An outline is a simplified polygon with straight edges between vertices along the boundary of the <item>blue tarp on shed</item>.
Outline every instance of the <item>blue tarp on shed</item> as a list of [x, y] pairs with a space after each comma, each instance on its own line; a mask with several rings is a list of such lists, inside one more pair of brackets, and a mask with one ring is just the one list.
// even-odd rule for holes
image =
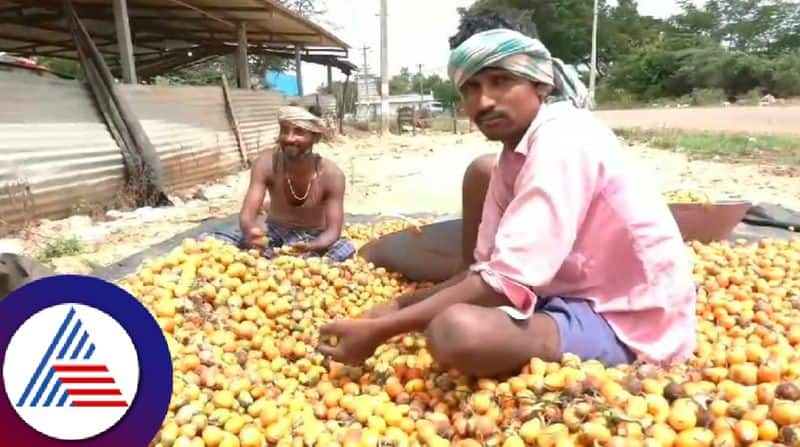
[[267, 84], [271, 90], [278, 91], [289, 96], [298, 96], [297, 80], [295, 76], [284, 74], [286, 73], [268, 71], [266, 74], [266, 80]]

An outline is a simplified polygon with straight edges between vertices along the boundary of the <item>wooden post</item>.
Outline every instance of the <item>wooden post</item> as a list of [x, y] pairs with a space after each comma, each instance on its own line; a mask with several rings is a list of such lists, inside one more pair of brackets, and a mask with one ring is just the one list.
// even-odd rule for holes
[[346, 76], [345, 82], [342, 89], [342, 96], [341, 103], [339, 109], [339, 133], [343, 135], [343, 118], [345, 111], [346, 103], [347, 105], [346, 99], [348, 95], [349, 86], [350, 80], [350, 76], [349, 72]]
[[301, 45], [296, 45], [295, 50], [296, 78], [298, 95], [300, 97], [304, 96], [303, 90], [302, 73], [302, 61], [301, 57], [302, 47]]
[[328, 92], [331, 93], [333, 92], [332, 70], [332, 65], [327, 65], [327, 84]]
[[238, 86], [239, 88], [250, 89], [249, 67], [248, 58], [248, 47], [246, 23], [242, 22], [237, 29], [238, 33], [238, 43], [236, 64], [237, 62]]
[[124, 82], [130, 84], [137, 84], [134, 53], [130, 28], [127, 4], [127, 0], [113, 0], [113, 10], [117, 42], [119, 52], [122, 75]]
[[249, 167], [249, 161], [246, 152], [245, 142], [242, 135], [235, 112], [234, 104], [231, 98], [227, 78], [223, 72], [222, 79], [223, 91], [227, 110], [232, 123], [237, 140], [237, 145], [240, 153], [242, 165], [245, 169]]

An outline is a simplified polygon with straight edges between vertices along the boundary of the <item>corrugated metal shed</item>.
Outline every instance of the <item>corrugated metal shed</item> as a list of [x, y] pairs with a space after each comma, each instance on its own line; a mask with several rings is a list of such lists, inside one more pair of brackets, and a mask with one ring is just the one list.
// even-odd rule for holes
[[[68, 217], [80, 204], [108, 206], [123, 191], [125, 175], [122, 154], [98, 112], [88, 88], [82, 83], [39, 75], [29, 70], [13, 69], [0, 72], [0, 90], [3, 96], [3, 105], [0, 109], [0, 230], [14, 228], [35, 219]], [[243, 169], [241, 156], [225, 104], [222, 86], [194, 87], [119, 85], [120, 92], [130, 104], [159, 155], [167, 190], [172, 191], [212, 181]], [[251, 160], [273, 145], [278, 134], [277, 113], [279, 107], [287, 103], [287, 98], [274, 92], [231, 89], [231, 97], [246, 145], [247, 157]]]
[[0, 229], [16, 227], [37, 218], [60, 218], [68, 216], [81, 203], [110, 203], [124, 185], [124, 171], [121, 153], [93, 103], [88, 89], [81, 83], [39, 75], [24, 69], [0, 70], [0, 89], [3, 99], [0, 109]]
[[171, 190], [189, 187], [212, 180], [241, 169], [242, 163], [235, 136], [226, 113], [224, 94], [222, 88], [214, 86], [202, 87], [193, 86], [185, 87], [163, 86], [121, 85], [121, 90], [130, 103], [160, 157], [167, 188]]
[[231, 95], [232, 101], [246, 147], [248, 158], [252, 160], [265, 150], [270, 148], [275, 142], [279, 131], [279, 126], [277, 120], [279, 107], [287, 103], [286, 97], [278, 93], [266, 91], [250, 91], [238, 89], [231, 89]]

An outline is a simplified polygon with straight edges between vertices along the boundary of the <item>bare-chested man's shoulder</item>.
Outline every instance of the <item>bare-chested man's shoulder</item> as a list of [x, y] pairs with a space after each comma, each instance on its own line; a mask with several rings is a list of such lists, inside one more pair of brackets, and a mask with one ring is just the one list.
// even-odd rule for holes
[[324, 185], [338, 187], [338, 185], [344, 185], [345, 180], [345, 176], [343, 172], [336, 163], [329, 159], [321, 157], [320, 164], [320, 169], [321, 179]]
[[[268, 183], [272, 182], [279, 169], [281, 155], [279, 151], [267, 151], [258, 156], [254, 162], [252, 168], [259, 178]], [[321, 183], [327, 187], [344, 183], [345, 179], [344, 173], [334, 161], [317, 154], [318, 160], [318, 171], [320, 175]]]

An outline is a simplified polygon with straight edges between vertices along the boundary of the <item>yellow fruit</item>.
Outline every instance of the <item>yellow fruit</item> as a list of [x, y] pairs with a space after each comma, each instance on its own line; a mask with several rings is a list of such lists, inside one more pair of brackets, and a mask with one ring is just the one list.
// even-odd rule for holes
[[203, 430], [202, 437], [203, 441], [207, 447], [216, 447], [220, 445], [224, 437], [224, 431], [219, 428], [215, 426], [208, 426]]
[[[517, 446], [564, 447], [601, 445], [605, 447], [765, 447], [800, 439], [800, 356], [800, 295], [800, 241], [686, 243], [697, 285], [695, 352], [687, 361], [674, 366], [644, 365], [609, 367], [568, 354], [555, 363], [534, 358], [505, 378], [473, 378], [437, 364], [423, 334], [406, 334], [386, 341], [361, 365], [342, 365], [317, 353], [321, 327], [331, 321], [358, 317], [371, 308], [403, 294], [431, 287], [432, 283], [415, 283], [359, 258], [336, 264], [320, 258], [302, 258], [286, 251], [268, 260], [255, 251], [242, 251], [212, 239], [200, 242], [188, 239], [164, 257], [150, 261], [119, 284], [136, 295], [155, 316], [166, 337], [174, 367], [173, 394], [166, 418], [153, 447], [322, 446]], [[344, 234], [361, 244], [391, 232], [408, 229], [408, 222], [384, 222], [373, 225], [352, 225]], [[676, 201], [703, 201], [703, 197], [686, 193], [669, 196]]]
[[266, 443], [264, 436], [258, 428], [252, 425], [247, 425], [240, 430], [239, 434], [239, 438], [241, 447], [261, 447]]

